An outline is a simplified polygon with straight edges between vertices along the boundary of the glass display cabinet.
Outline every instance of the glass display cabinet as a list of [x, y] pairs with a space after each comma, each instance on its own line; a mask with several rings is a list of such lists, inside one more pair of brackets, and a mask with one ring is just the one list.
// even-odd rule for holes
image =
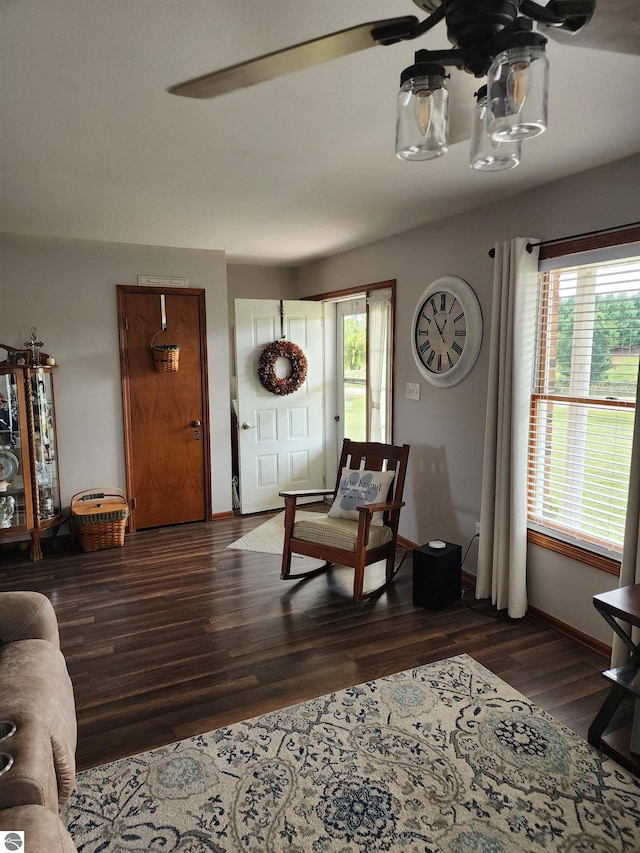
[[53, 360], [44, 353], [19, 350], [0, 343], [0, 540], [29, 534], [31, 538], [31, 560], [42, 560], [41, 539], [43, 531], [51, 528], [54, 535], [62, 521], [57, 453], [53, 381]]

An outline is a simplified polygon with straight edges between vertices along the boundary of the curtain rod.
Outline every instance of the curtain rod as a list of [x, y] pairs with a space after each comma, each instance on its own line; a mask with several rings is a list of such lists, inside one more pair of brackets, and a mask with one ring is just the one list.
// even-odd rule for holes
[[[601, 234], [610, 233], [640, 225], [640, 221], [638, 221], [589, 232], [581, 233], [534, 243], [527, 243], [526, 249], [529, 254], [534, 247], [550, 245], [570, 240], [593, 236]], [[495, 247], [489, 250], [488, 254], [490, 258], [495, 258]]]

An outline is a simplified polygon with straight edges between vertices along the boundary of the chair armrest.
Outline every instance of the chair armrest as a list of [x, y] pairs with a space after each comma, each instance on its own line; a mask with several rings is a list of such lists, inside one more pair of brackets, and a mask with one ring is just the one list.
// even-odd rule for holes
[[[399, 510], [404, 504], [404, 502], [386, 502], [382, 503], [361, 505], [355, 508], [359, 511], [358, 520], [358, 541], [365, 548], [368, 543], [371, 525], [373, 524], [373, 516], [375, 513], [388, 511], [392, 513]], [[397, 526], [397, 516], [394, 520], [389, 518], [392, 527]]]
[[403, 500], [402, 502], [395, 502], [372, 504], [361, 505], [356, 508], [359, 512], [372, 514], [376, 512], [392, 511], [401, 509], [406, 504]]
[[306, 497], [332, 495], [336, 492], [332, 489], [321, 488], [323, 489], [313, 489], [279, 492], [279, 495], [284, 498], [285, 508], [285, 514], [283, 522], [284, 532], [284, 554], [288, 553], [289, 543], [291, 538], [297, 510], [297, 499], [300, 497]]
[[290, 491], [283, 491], [279, 492], [279, 496], [286, 498], [297, 497], [324, 496], [322, 495], [334, 494], [334, 490], [325, 488], [321, 489], [313, 489]]

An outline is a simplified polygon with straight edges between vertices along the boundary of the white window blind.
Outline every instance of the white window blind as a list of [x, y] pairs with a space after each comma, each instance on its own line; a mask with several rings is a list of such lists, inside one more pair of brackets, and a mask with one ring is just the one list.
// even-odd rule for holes
[[528, 494], [529, 526], [546, 534], [619, 559], [623, 542], [640, 352], [640, 256], [624, 260], [596, 261], [541, 272], [536, 361], [530, 415]]

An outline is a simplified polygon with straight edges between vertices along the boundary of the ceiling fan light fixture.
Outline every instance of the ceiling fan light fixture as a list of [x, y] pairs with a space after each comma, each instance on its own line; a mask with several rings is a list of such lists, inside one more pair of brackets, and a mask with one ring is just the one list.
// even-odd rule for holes
[[411, 160], [426, 160], [438, 157], [446, 153], [448, 149], [448, 92], [446, 87], [444, 67], [431, 63], [418, 62], [403, 71], [401, 77], [401, 85], [397, 98], [396, 153], [400, 159]]
[[488, 130], [495, 141], [511, 141], [531, 138], [543, 132], [547, 125], [547, 100], [549, 63], [545, 53], [544, 42], [540, 44], [517, 45], [506, 49], [494, 58], [487, 75], [489, 119]]
[[475, 170], [492, 172], [506, 170], [516, 167], [519, 163], [521, 158], [521, 141], [513, 141], [499, 142], [492, 139], [488, 133], [488, 121], [489, 113], [487, 103], [487, 85], [480, 88], [476, 94], [477, 103], [473, 113], [472, 122], [470, 148], [470, 167]]
[[[421, 37], [444, 21], [451, 48], [417, 50], [413, 64], [402, 72], [397, 102], [396, 153], [400, 159], [421, 161], [438, 158], [448, 151], [450, 133], [453, 144], [469, 137], [469, 115], [455, 103], [452, 113], [452, 127], [449, 131], [448, 98], [444, 67], [452, 67], [478, 78], [487, 77], [487, 94], [476, 104], [470, 164], [473, 169], [491, 171], [513, 168], [520, 161], [520, 141], [541, 134], [547, 127], [548, 62], [544, 48], [547, 40], [539, 31], [534, 32], [534, 23], [548, 32], [564, 30], [575, 34], [589, 23], [600, 0], [548, 0], [544, 6], [539, 0], [412, 0], [429, 16], [423, 20], [408, 15], [363, 23], [285, 47], [172, 86], [169, 93], [194, 98], [214, 97], [379, 45], [384, 47]], [[611, 46], [606, 19], [600, 22], [600, 36], [595, 29], [593, 39], [580, 39], [583, 44], [608, 49], [638, 52], [634, 46], [630, 51], [627, 38], [619, 47]], [[624, 10], [611, 16], [630, 19], [628, 28], [623, 20], [621, 27], [633, 33], [631, 6], [639, 0], [623, 0]]]

